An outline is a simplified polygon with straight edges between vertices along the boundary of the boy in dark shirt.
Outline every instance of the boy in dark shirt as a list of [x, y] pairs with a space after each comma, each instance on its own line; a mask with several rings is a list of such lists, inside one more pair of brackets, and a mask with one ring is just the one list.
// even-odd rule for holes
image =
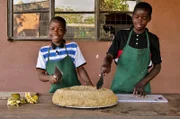
[[[145, 2], [140, 2], [135, 6], [132, 17], [133, 25], [133, 27], [129, 30], [121, 30], [116, 33], [115, 37], [111, 46], [108, 51], [106, 56], [105, 56], [103, 64], [101, 67], [101, 74], [104, 75], [108, 74], [111, 70], [111, 66], [112, 60], [118, 58], [117, 67], [115, 75], [111, 85], [111, 89], [116, 93], [132, 93], [136, 95], [140, 94], [141, 96], [145, 96], [146, 94], [151, 92], [149, 82], [160, 72], [161, 66], [161, 58], [160, 54], [159, 41], [157, 36], [149, 32], [146, 26], [151, 19], [152, 9], [151, 5]], [[151, 60], [153, 64], [153, 68], [148, 72], [148, 66], [150, 62]]]

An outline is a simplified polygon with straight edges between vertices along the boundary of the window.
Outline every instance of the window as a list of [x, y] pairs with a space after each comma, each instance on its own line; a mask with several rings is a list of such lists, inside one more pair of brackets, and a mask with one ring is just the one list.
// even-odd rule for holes
[[107, 39], [105, 40], [111, 39], [115, 36], [114, 35], [118, 30], [123, 29], [129, 29], [132, 25], [132, 18], [131, 18], [134, 7], [135, 6], [137, 1], [135, 0], [100, 0], [99, 3], [99, 16], [100, 16], [98, 21], [99, 29], [100, 27], [99, 35], [98, 35], [100, 39]]
[[126, 29], [130, 27], [132, 23], [131, 18], [132, 11], [135, 5], [139, 1], [135, 0], [8, 0], [8, 34], [9, 40], [51, 40], [47, 38], [48, 30], [48, 24], [50, 19], [54, 16], [61, 16], [65, 18], [67, 22], [67, 32], [65, 36], [67, 40], [77, 39], [81, 40], [91, 40], [96, 39], [96, 40], [100, 39], [109, 40], [112, 34], [115, 34], [116, 31], [120, 29]]
[[55, 16], [61, 16], [65, 18], [67, 22], [67, 33], [65, 37], [69, 39], [95, 39], [95, 4], [95, 0], [55, 0]]

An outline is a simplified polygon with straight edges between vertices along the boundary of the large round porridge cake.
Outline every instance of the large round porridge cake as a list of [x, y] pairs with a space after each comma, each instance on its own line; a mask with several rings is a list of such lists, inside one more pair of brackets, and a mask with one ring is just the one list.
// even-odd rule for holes
[[56, 90], [57, 91], [53, 94], [52, 101], [54, 104], [62, 106], [69, 106], [86, 107], [91, 107], [104, 106], [108, 106], [116, 104], [118, 99], [116, 95], [109, 89], [104, 88], [98, 89], [95, 88], [97, 87], [87, 86], [74, 86], [72, 87], [64, 88]]

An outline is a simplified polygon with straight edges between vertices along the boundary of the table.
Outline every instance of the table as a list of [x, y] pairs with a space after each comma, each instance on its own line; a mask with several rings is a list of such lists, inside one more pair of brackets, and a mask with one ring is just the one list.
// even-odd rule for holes
[[115, 106], [110, 108], [100, 109], [73, 109], [61, 107], [54, 105], [51, 100], [53, 94], [40, 94], [39, 97], [39, 103], [37, 104], [24, 104], [19, 107], [10, 107], [6, 106], [7, 100], [0, 100], [0, 119], [180, 119], [180, 94], [164, 94], [163, 96], [167, 98], [169, 102], [167, 103], [119, 103]]

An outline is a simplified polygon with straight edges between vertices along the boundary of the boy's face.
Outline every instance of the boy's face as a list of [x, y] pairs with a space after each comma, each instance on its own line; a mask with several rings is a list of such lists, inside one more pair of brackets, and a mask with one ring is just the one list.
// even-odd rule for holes
[[63, 41], [63, 38], [66, 32], [66, 30], [62, 24], [63, 23], [59, 22], [52, 21], [49, 26], [49, 38], [51, 38], [52, 42], [57, 43], [59, 43], [62, 39]]
[[149, 12], [143, 9], [137, 9], [134, 13], [132, 17], [132, 19], [134, 27], [135, 32], [141, 33], [142, 32], [145, 30], [146, 26], [151, 19], [151, 16], [149, 16]]

